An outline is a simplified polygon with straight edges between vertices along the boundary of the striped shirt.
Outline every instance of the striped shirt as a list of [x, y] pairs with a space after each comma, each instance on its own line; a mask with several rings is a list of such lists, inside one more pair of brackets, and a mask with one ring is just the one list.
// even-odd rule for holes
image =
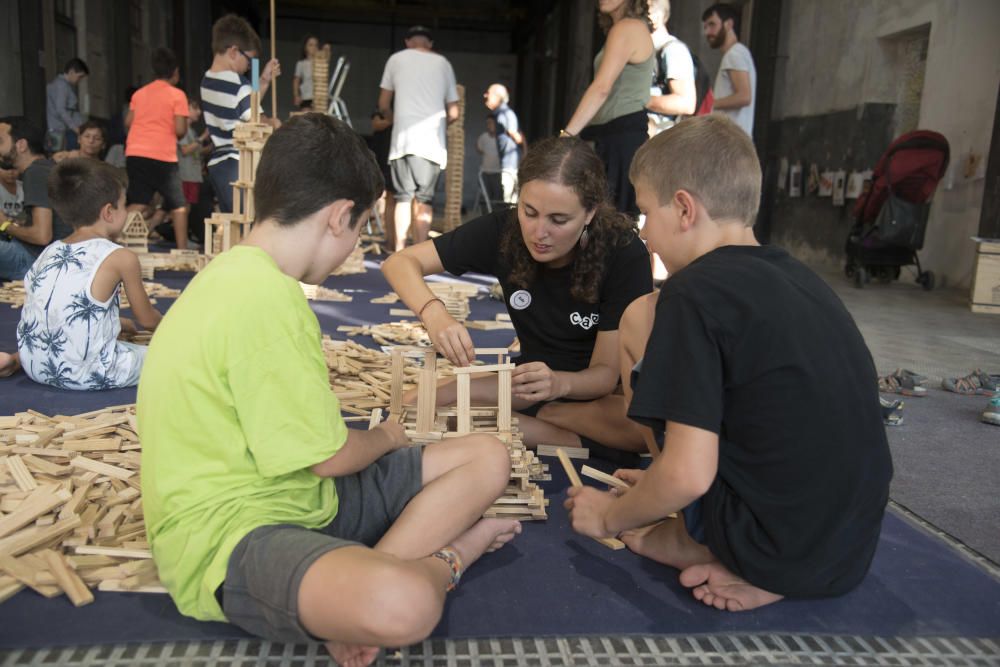
[[250, 80], [234, 71], [206, 71], [201, 83], [201, 94], [204, 119], [214, 146], [207, 165], [212, 166], [226, 159], [238, 159], [238, 152], [233, 145], [233, 130], [238, 121], [249, 121], [251, 113], [250, 105], [251, 85]]

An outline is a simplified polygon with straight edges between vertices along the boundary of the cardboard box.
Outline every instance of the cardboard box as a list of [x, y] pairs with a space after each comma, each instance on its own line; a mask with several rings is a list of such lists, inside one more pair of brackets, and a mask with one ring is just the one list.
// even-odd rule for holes
[[1000, 314], [1000, 239], [987, 239], [972, 237], [977, 243], [977, 255], [972, 283], [971, 300], [971, 308], [973, 312]]

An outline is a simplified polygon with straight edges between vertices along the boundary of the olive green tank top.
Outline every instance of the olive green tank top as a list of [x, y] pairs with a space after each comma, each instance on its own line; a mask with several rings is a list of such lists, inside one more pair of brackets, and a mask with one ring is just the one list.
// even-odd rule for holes
[[[644, 110], [650, 96], [650, 83], [653, 75], [655, 60], [655, 50], [653, 50], [648, 59], [638, 64], [628, 63], [615, 81], [608, 97], [591, 121], [589, 125], [600, 125], [625, 115]], [[604, 48], [594, 58], [594, 72], [598, 71], [604, 55]]]

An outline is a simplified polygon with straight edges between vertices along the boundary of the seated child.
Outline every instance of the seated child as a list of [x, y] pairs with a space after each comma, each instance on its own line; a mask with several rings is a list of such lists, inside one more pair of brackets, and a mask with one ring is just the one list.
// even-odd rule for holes
[[138, 393], [138, 429], [142, 439], [143, 501], [149, 537], [160, 578], [182, 613], [203, 620], [229, 621], [250, 632], [279, 642], [323, 641], [340, 664], [369, 664], [381, 646], [407, 645], [427, 637], [441, 616], [446, 595], [468, 565], [521, 532], [518, 521], [479, 518], [506, 487], [510, 473], [509, 451], [498, 439], [481, 433], [410, 449], [400, 424], [386, 422], [369, 431], [347, 429], [329, 384], [319, 324], [298, 283], [320, 284], [352, 252], [371, 207], [384, 189], [381, 173], [365, 143], [350, 127], [323, 114], [309, 113], [294, 117], [270, 137], [261, 155], [254, 195], [258, 221], [244, 243], [215, 258], [190, 284], [165, 317], [151, 346]]
[[49, 195], [56, 213], [74, 228], [72, 234], [47, 246], [25, 276], [25, 301], [17, 330], [18, 351], [24, 370], [32, 380], [63, 389], [94, 390], [120, 388], [137, 385], [146, 351], [146, 347], [116, 340], [122, 330], [136, 332], [135, 322], [119, 316], [119, 295], [122, 284], [138, 324], [149, 331], [155, 329], [162, 316], [151, 305], [142, 283], [138, 256], [113, 242], [125, 226], [127, 214], [125, 203], [126, 177], [121, 170], [90, 158], [70, 158], [53, 168], [49, 178]]
[[[690, 118], [649, 140], [636, 154], [630, 171], [640, 208], [647, 216], [643, 234], [671, 273], [655, 303], [655, 313], [628, 416], [665, 434], [665, 447], [646, 472], [621, 470], [615, 474], [634, 485], [618, 498], [592, 488], [570, 489], [567, 504], [576, 531], [599, 538], [619, 534], [632, 551], [681, 570], [680, 580], [703, 603], [732, 611], [752, 609], [781, 599], [838, 596], [857, 586], [869, 569], [877, 544], [893, 468], [877, 399], [876, 370], [867, 347], [850, 314], [823, 280], [779, 247], [758, 245], [751, 230], [760, 197], [761, 171], [752, 142], [734, 123], [719, 115]], [[627, 351], [637, 321], [650, 320], [654, 297], [642, 297], [623, 315], [624, 344]]]

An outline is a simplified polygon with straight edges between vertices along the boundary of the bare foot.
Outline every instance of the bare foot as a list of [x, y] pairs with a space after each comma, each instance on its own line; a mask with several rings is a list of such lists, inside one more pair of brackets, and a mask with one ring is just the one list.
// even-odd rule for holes
[[694, 541], [687, 533], [682, 519], [668, 519], [652, 525], [623, 532], [619, 537], [629, 549], [635, 553], [660, 563], [683, 570], [694, 565], [708, 563], [715, 560], [708, 548]]
[[467, 568], [478, 559], [484, 553], [497, 550], [510, 541], [522, 530], [520, 522], [512, 519], [486, 518], [479, 521], [468, 530], [453, 541], [452, 545], [461, 557], [463, 566]]
[[366, 667], [372, 663], [376, 658], [380, 650], [380, 647], [365, 646], [333, 642], [328, 642], [324, 645], [337, 664], [341, 667]]
[[0, 352], [0, 378], [8, 377], [20, 370], [21, 366], [18, 353], [10, 353]]
[[694, 565], [683, 570], [680, 575], [680, 581], [685, 587], [692, 588], [694, 597], [705, 604], [721, 610], [736, 611], [746, 611], [779, 601], [783, 596], [775, 594], [754, 586], [732, 573], [717, 561], [713, 563]]

